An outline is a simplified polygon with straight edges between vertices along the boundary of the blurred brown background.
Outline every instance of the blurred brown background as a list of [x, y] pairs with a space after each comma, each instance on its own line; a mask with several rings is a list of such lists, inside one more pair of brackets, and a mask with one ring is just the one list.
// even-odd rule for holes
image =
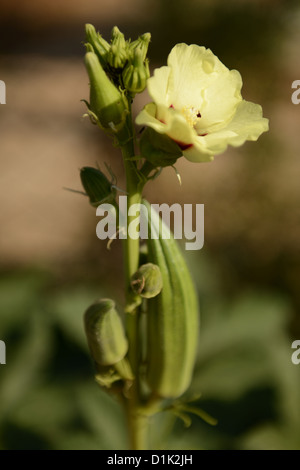
[[[205, 203], [205, 245], [201, 252], [187, 254], [196, 276], [201, 263], [207, 263], [208, 271], [217, 270], [217, 288], [204, 270], [199, 277], [199, 292], [208, 293], [215, 299], [221, 294], [230, 299], [250, 290], [266, 290], [275, 296], [282, 295], [289, 305], [284, 330], [289, 342], [300, 337], [300, 254], [299, 247], [300, 225], [300, 141], [299, 137], [300, 107], [291, 103], [291, 83], [300, 77], [300, 9], [297, 1], [277, 0], [138, 0], [36, 1], [1, 1], [0, 5], [0, 79], [6, 82], [6, 105], [0, 105], [0, 193], [1, 215], [0, 244], [0, 272], [4, 280], [20, 273], [26, 278], [28, 270], [49, 273], [56, 288], [82, 283], [106, 286], [107, 296], [112, 292], [122, 300], [122, 272], [120, 243], [115, 241], [110, 253], [95, 234], [96, 216], [84, 197], [64, 190], [65, 187], [81, 190], [78, 168], [83, 166], [108, 163], [116, 174], [119, 187], [124, 187], [122, 163], [117, 149], [113, 149], [110, 141], [84, 118], [85, 106], [80, 100], [88, 98], [88, 81], [83, 62], [84, 23], [92, 23], [108, 40], [112, 28], [116, 23], [129, 39], [150, 30], [152, 37], [149, 53], [151, 69], [164, 65], [171, 47], [179, 42], [194, 43], [209, 47], [228, 68], [237, 68], [241, 73], [244, 81], [243, 98], [263, 105], [264, 115], [270, 119], [270, 130], [255, 143], [251, 142], [238, 149], [231, 149], [208, 164], [192, 164], [181, 158], [176, 166], [182, 178], [181, 188], [172, 169], [164, 170], [159, 179], [148, 185], [145, 192], [151, 202]], [[146, 92], [135, 100], [135, 110], [139, 109], [148, 99]]]

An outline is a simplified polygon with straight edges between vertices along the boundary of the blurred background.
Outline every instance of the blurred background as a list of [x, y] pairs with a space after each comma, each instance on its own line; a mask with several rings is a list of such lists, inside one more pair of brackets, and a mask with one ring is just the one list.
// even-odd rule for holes
[[[88, 80], [83, 63], [84, 23], [92, 23], [107, 40], [115, 23], [129, 39], [148, 31], [153, 35], [149, 53], [151, 69], [165, 64], [169, 51], [178, 41], [208, 46], [229, 69], [239, 69], [243, 78], [243, 98], [263, 105], [264, 115], [270, 119], [270, 131], [260, 137], [257, 143], [249, 142], [240, 148], [230, 149], [210, 163], [194, 164], [181, 158], [176, 166], [183, 180], [180, 187], [173, 169], [165, 169], [157, 180], [147, 186], [145, 193], [150, 202], [205, 203], [205, 246], [198, 252], [184, 252], [197, 284], [201, 308], [201, 339], [194, 378], [188, 397], [202, 393], [195, 404], [219, 420], [215, 428], [194, 417], [188, 429], [178, 420], [166, 415], [162, 434], [154, 421], [151, 428], [151, 448], [186, 449], [300, 449], [300, 367], [291, 363], [291, 342], [300, 338], [300, 255], [299, 246], [300, 224], [300, 141], [299, 137], [300, 107], [291, 103], [292, 82], [300, 77], [300, 9], [298, 1], [285, 0], [120, 0], [0, 1], [0, 79], [6, 83], [6, 105], [0, 105], [0, 190], [1, 218], [0, 243], [0, 339], [5, 341], [7, 350], [6, 365], [0, 365], [0, 449], [124, 449], [127, 445], [125, 423], [120, 407], [95, 384], [82, 326], [82, 313], [96, 298], [113, 297], [121, 308], [124, 301], [120, 242], [116, 241], [108, 252], [105, 243], [96, 238], [95, 229], [97, 221], [94, 210], [83, 196], [66, 191], [64, 187], [81, 190], [79, 170], [82, 166], [108, 163], [116, 174], [118, 187], [125, 188], [120, 155], [107, 138], [83, 116], [86, 107], [80, 100], [89, 98]], [[149, 100], [146, 92], [135, 100], [136, 112]]]

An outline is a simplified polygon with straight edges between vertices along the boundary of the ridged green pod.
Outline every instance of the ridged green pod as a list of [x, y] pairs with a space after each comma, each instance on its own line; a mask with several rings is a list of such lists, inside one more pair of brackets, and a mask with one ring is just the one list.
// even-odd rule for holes
[[[162, 274], [163, 288], [159, 295], [147, 301], [148, 306], [147, 319], [147, 382], [153, 392], [165, 398], [177, 398], [186, 391], [190, 384], [196, 357], [199, 326], [199, 319], [197, 295], [188, 269], [181, 252], [169, 229], [160, 218], [157, 212], [152, 210], [148, 202], [143, 201], [148, 213], [148, 225], [152, 232], [152, 238], [150, 232], [148, 239], [148, 261], [158, 265]], [[157, 239], [153, 238], [155, 233]]]
[[102, 299], [90, 306], [85, 313], [84, 318], [84, 322], [87, 339], [91, 355], [96, 363], [101, 366], [108, 366], [115, 365], [125, 357], [128, 349], [128, 343], [120, 316], [118, 314], [115, 308], [115, 301], [108, 299]]

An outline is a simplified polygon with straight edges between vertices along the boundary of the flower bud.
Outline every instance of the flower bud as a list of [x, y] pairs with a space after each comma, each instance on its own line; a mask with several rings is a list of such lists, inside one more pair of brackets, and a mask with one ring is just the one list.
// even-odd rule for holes
[[117, 26], [115, 26], [112, 31], [112, 35], [111, 46], [108, 56], [108, 61], [110, 65], [114, 68], [118, 69], [119, 68], [123, 68], [125, 64], [128, 59], [128, 50], [124, 35], [125, 34], [121, 33]]
[[88, 344], [92, 357], [97, 364], [101, 366], [111, 366], [116, 364], [124, 358], [128, 349], [128, 342], [126, 338], [122, 322], [115, 308], [115, 301], [108, 299], [102, 299], [89, 307], [85, 313], [84, 318], [85, 331], [86, 333]]
[[141, 93], [146, 87], [147, 80], [150, 75], [148, 61], [147, 59], [144, 63], [142, 48], [139, 46], [135, 48], [132, 61], [129, 62], [125, 68], [122, 75], [124, 85], [127, 90], [132, 94]]
[[93, 46], [89, 43], [85, 43], [86, 52], [94, 52], [94, 50]]
[[96, 207], [100, 204], [105, 203], [114, 203], [116, 195], [116, 190], [101, 171], [95, 168], [89, 167], [83, 167], [80, 171], [80, 176], [82, 184], [90, 200], [92, 206]]
[[150, 43], [151, 35], [150, 33], [146, 33], [142, 35], [141, 35], [138, 39], [129, 44], [129, 49], [130, 53], [134, 54], [135, 49], [138, 48], [141, 50], [142, 56], [142, 60], [145, 61], [147, 55], [149, 43]]
[[[107, 63], [107, 59], [108, 53], [110, 49], [110, 46], [107, 41], [105, 41], [99, 33], [97, 33], [93, 25], [89, 24], [85, 24], [85, 28], [87, 44], [90, 44], [92, 47], [92, 49], [88, 49], [88, 51], [94, 51], [98, 58], [103, 68], [104, 67], [105, 67]], [[85, 46], [88, 48], [88, 45]]]
[[104, 128], [116, 132], [123, 128], [127, 112], [126, 102], [124, 97], [110, 80], [104, 71], [100, 63], [96, 54], [92, 52], [87, 52], [85, 56], [85, 62], [90, 81], [90, 99], [89, 108], [91, 116]]
[[134, 293], [139, 295], [145, 298], [151, 298], [157, 296], [161, 292], [163, 285], [162, 277], [160, 269], [158, 265], [152, 263], [148, 263], [141, 266], [136, 273], [132, 276], [131, 281], [131, 286]]

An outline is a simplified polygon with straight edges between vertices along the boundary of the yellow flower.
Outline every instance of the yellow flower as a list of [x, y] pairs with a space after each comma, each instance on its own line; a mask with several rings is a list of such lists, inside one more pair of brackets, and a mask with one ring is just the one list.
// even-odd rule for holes
[[168, 58], [168, 65], [155, 70], [154, 75], [147, 81], [147, 88], [153, 102], [146, 105], [136, 118], [136, 123], [140, 125], [147, 125], [160, 134], [166, 134], [178, 144], [187, 159], [194, 162], [203, 162], [212, 160], [214, 155], [222, 153], [229, 145], [240, 146], [247, 140], [257, 140], [262, 133], [268, 130], [268, 119], [262, 117], [262, 106], [244, 100], [241, 95], [242, 81], [240, 73], [235, 70], [229, 70], [209, 49], [195, 45], [178, 44], [172, 50]]

